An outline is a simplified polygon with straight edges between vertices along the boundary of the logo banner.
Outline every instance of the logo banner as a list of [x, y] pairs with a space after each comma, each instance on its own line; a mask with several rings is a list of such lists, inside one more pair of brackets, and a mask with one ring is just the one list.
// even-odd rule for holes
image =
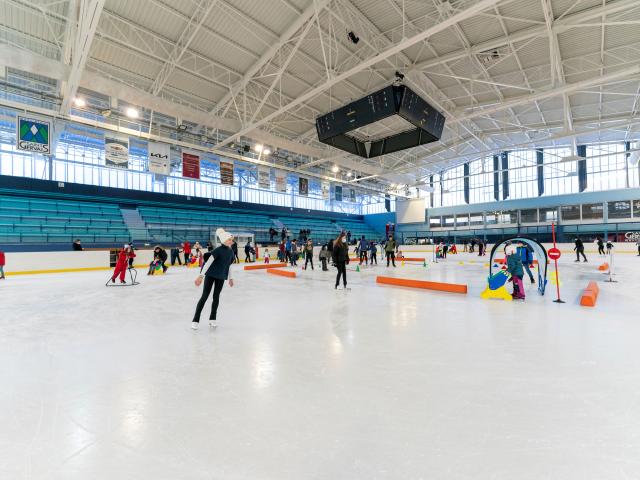
[[321, 184], [322, 198], [327, 201], [330, 197], [330, 183], [328, 182], [322, 182]]
[[109, 167], [125, 169], [128, 169], [128, 161], [129, 147], [128, 140], [105, 136], [105, 165]]
[[299, 195], [304, 196], [308, 196], [308, 179], [303, 177], [299, 177]]
[[275, 174], [276, 186], [276, 190], [277, 192], [286, 193], [287, 191], [287, 173], [284, 171], [280, 170], [276, 170]]
[[350, 189], [350, 200], [352, 203], [356, 203], [356, 192], [354, 188]]
[[334, 196], [336, 201], [341, 202], [343, 199], [343, 187], [338, 185], [336, 185], [334, 191]]
[[199, 155], [182, 151], [182, 176], [187, 178], [200, 179], [200, 159]]
[[50, 137], [50, 122], [19, 116], [18, 115], [16, 124], [17, 130], [17, 149], [22, 150], [46, 154], [51, 154]]
[[220, 161], [220, 170], [221, 184], [228, 185], [234, 185], [234, 164], [230, 162], [226, 162]]
[[170, 145], [162, 143], [152, 142], [148, 142], [148, 170], [153, 173], [168, 176], [171, 170], [170, 155]]
[[270, 168], [263, 166], [258, 166], [258, 184], [259, 188], [266, 189], [270, 189], [271, 184], [270, 179]]

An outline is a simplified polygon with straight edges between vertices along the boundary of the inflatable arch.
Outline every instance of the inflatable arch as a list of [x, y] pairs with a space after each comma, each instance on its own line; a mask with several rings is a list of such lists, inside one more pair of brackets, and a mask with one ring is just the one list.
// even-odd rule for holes
[[489, 276], [491, 277], [493, 273], [494, 257], [496, 253], [500, 248], [508, 243], [524, 243], [530, 246], [533, 251], [534, 257], [538, 262], [538, 267], [537, 271], [538, 275], [538, 290], [542, 296], [544, 295], [547, 282], [547, 267], [548, 261], [547, 252], [541, 243], [534, 239], [526, 236], [515, 236], [503, 239], [494, 245], [491, 251], [489, 262]]

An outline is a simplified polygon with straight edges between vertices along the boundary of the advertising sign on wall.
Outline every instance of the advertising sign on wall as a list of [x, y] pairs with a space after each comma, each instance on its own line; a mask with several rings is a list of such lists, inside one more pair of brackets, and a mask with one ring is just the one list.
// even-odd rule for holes
[[230, 162], [220, 161], [220, 170], [221, 184], [228, 185], [234, 185], [234, 164]]
[[341, 202], [343, 199], [343, 195], [342, 197], [343, 191], [343, 187], [338, 185], [336, 185], [334, 191], [334, 196], [336, 201]]
[[328, 182], [322, 182], [321, 185], [322, 197], [323, 199], [328, 200], [330, 197], [330, 183]]
[[193, 153], [183, 152], [182, 153], [182, 176], [186, 178], [200, 179], [200, 156]]
[[300, 176], [299, 181], [299, 195], [304, 196], [308, 196], [308, 179]]
[[51, 153], [50, 146], [50, 122], [19, 116], [18, 115], [16, 124], [17, 134], [17, 149], [45, 154]]
[[112, 137], [105, 136], [105, 165], [109, 167], [128, 169], [128, 161], [129, 147], [128, 140]]
[[170, 145], [156, 142], [148, 142], [148, 166], [149, 172], [162, 175], [169, 175], [171, 170], [170, 155]]
[[280, 170], [276, 170], [275, 175], [276, 190], [277, 192], [286, 193], [287, 189], [287, 173], [284, 171]]
[[258, 166], [258, 184], [259, 188], [266, 189], [270, 189], [270, 168], [263, 166]]

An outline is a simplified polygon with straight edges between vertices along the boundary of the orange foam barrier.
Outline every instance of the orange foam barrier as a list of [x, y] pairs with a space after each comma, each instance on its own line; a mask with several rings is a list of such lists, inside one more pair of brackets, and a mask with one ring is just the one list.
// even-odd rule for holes
[[400, 286], [413, 288], [417, 288], [456, 293], [467, 294], [467, 285], [459, 284], [454, 284], [439, 282], [427, 281], [408, 279], [380, 276], [376, 276], [376, 283]]
[[411, 261], [424, 262], [425, 260], [425, 258], [421, 258], [415, 257], [416, 258], [410, 257], [396, 257], [396, 260], [403, 261]]
[[609, 264], [605, 262], [605, 263], [601, 264], [603, 265], [598, 266], [598, 270], [601, 271], [608, 271], [609, 269]]
[[295, 271], [291, 271], [274, 268], [269, 268], [265, 271], [269, 274], [272, 274], [286, 277], [290, 278], [294, 278], [296, 277], [296, 273]]
[[258, 264], [246, 265], [244, 266], [244, 270], [252, 270], [265, 269], [274, 268], [285, 267], [288, 265], [285, 263], [274, 263], [272, 264]]
[[587, 306], [592, 307], [596, 304], [599, 293], [599, 288], [597, 282], [591, 280], [583, 292], [580, 303], [583, 306]]

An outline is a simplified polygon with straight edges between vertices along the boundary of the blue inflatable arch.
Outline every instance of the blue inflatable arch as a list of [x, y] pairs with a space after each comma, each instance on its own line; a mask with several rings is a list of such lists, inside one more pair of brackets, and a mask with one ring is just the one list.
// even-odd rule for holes
[[528, 245], [532, 248], [534, 255], [534, 259], [538, 260], [538, 290], [542, 296], [544, 295], [547, 282], [547, 267], [548, 261], [547, 252], [541, 243], [534, 239], [526, 236], [515, 236], [502, 239], [492, 247], [489, 262], [489, 275], [491, 278], [494, 261], [494, 257], [497, 251], [504, 245], [508, 243], [524, 243]]

